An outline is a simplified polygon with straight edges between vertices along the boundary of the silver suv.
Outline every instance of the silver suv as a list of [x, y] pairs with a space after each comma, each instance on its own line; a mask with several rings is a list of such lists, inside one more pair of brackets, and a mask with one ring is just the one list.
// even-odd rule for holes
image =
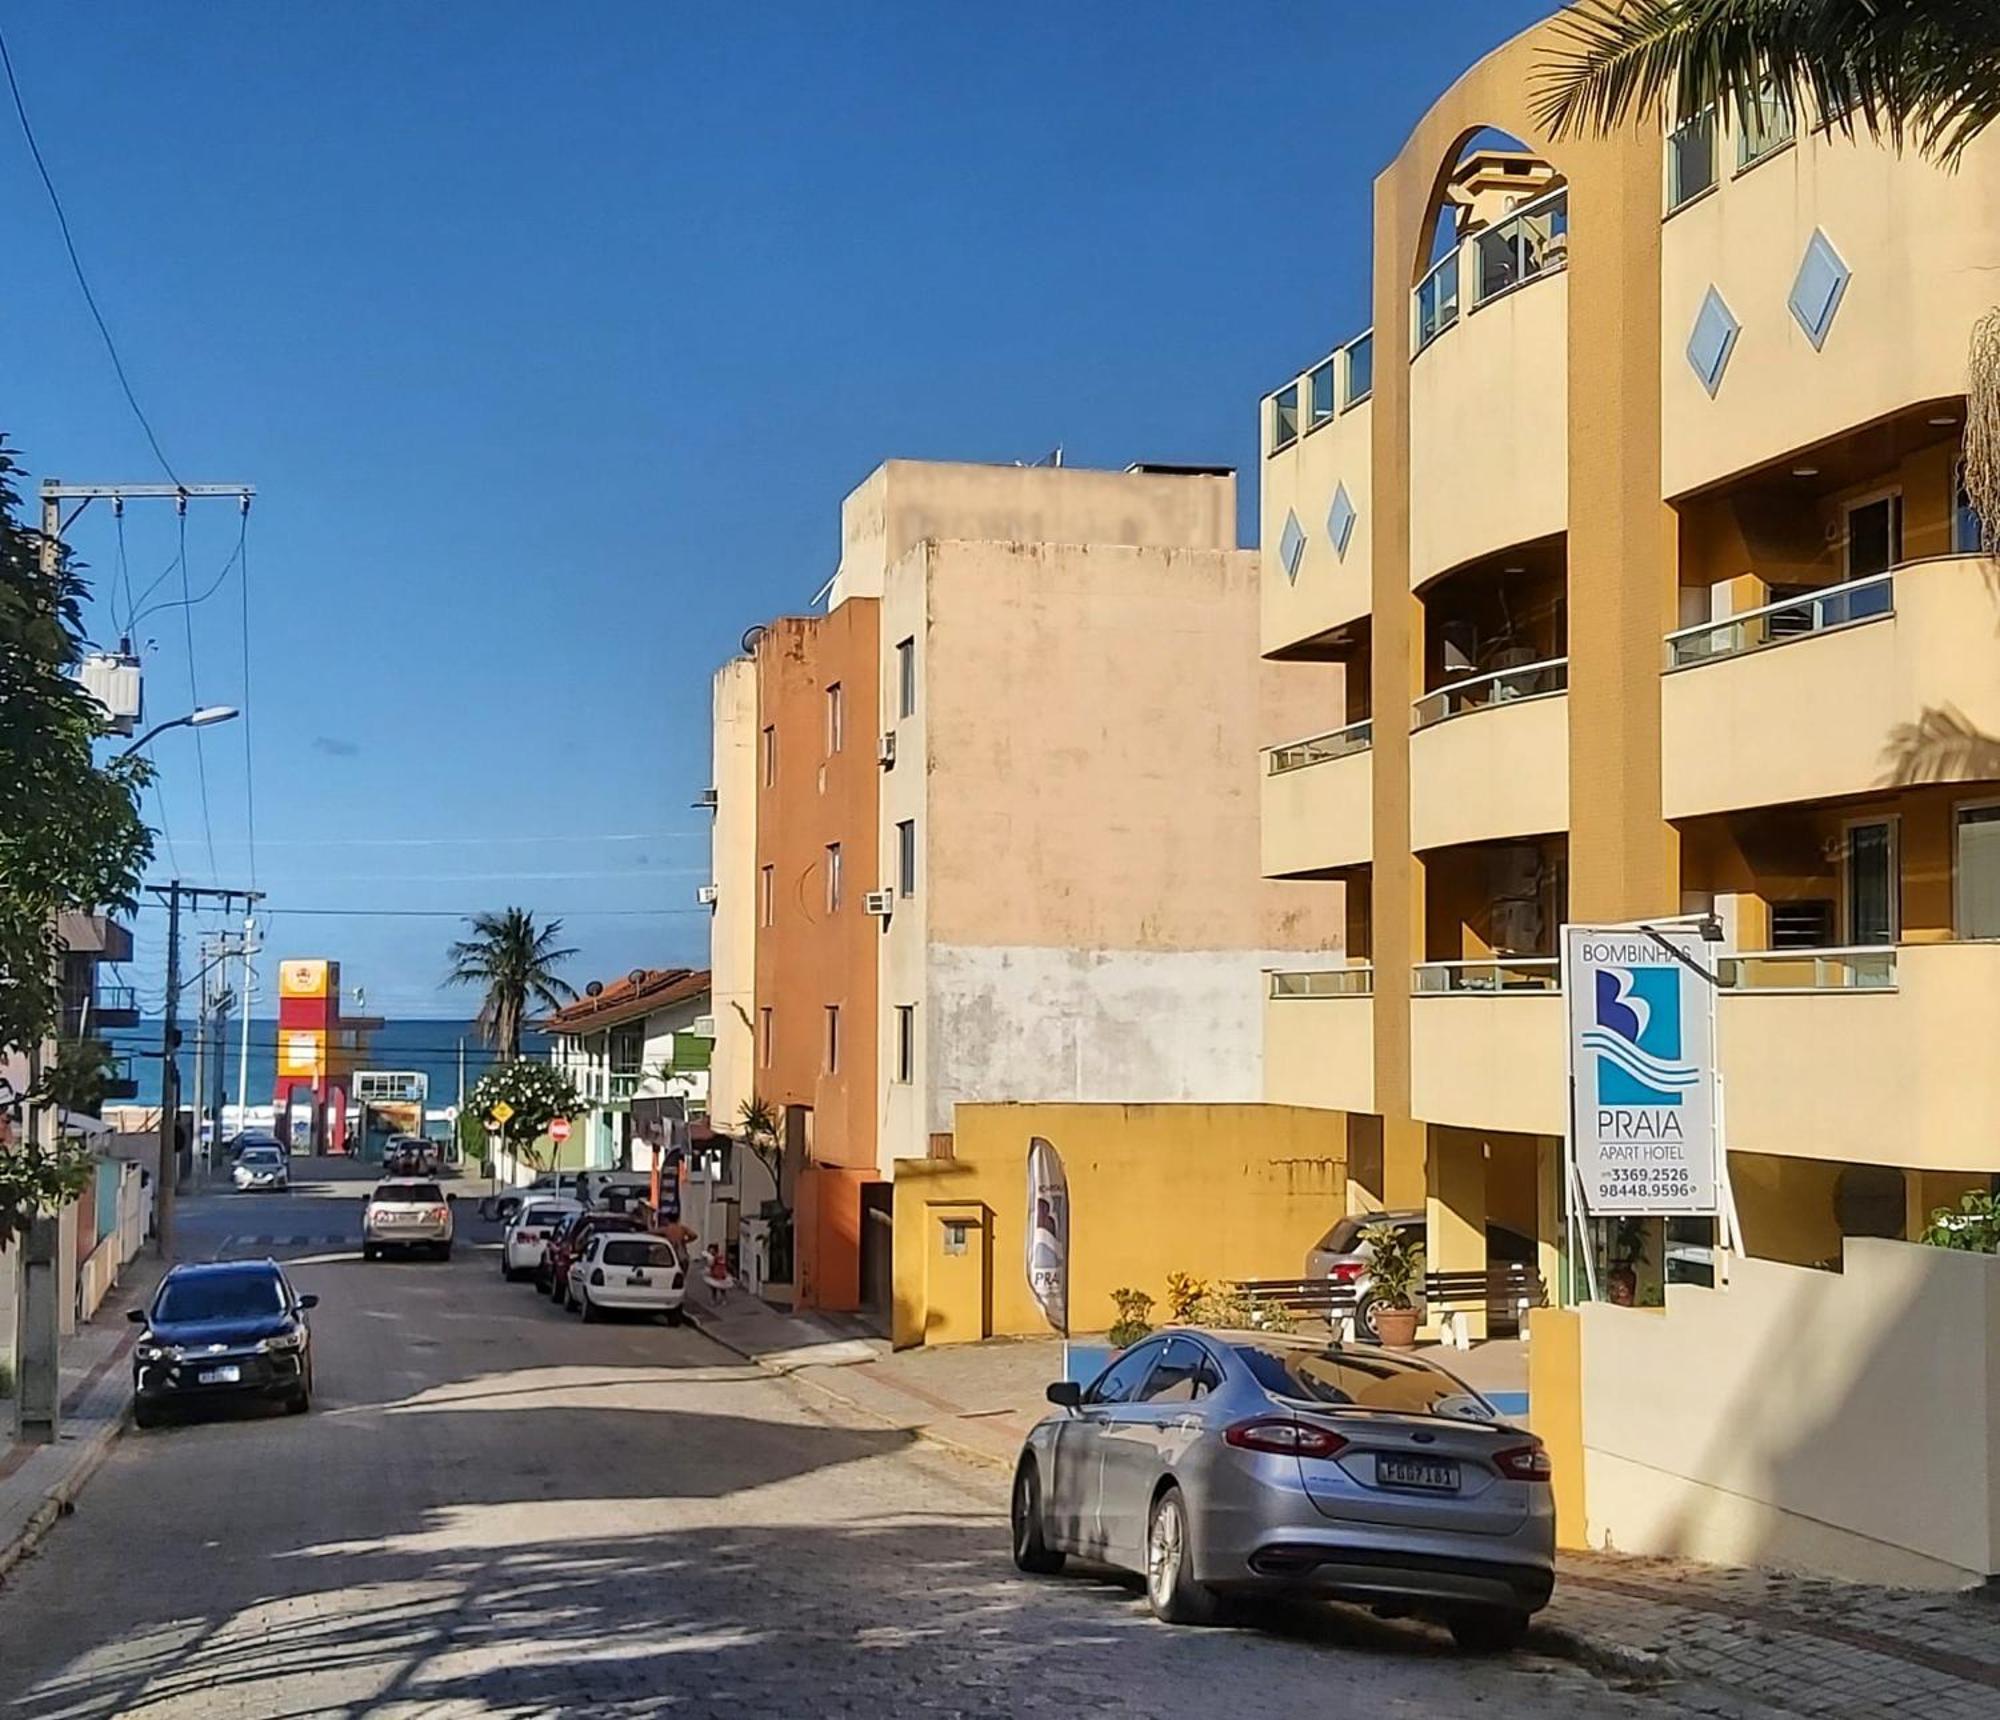
[[408, 1251], [427, 1250], [444, 1260], [451, 1256], [455, 1228], [451, 1200], [434, 1180], [411, 1178], [388, 1178], [377, 1185], [365, 1204], [363, 1216], [363, 1258], [372, 1261], [394, 1248]]

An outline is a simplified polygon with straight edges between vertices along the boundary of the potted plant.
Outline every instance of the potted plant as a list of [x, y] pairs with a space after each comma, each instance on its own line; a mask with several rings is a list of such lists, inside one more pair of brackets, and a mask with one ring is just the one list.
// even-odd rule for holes
[[1611, 1266], [1607, 1279], [1607, 1293], [1610, 1303], [1619, 1306], [1630, 1307], [1636, 1305], [1638, 1284], [1637, 1268], [1645, 1256], [1646, 1232], [1644, 1220], [1627, 1215], [1616, 1222], [1613, 1236]]
[[1391, 1349], [1413, 1349], [1419, 1316], [1414, 1300], [1424, 1275], [1424, 1250], [1422, 1242], [1411, 1238], [1392, 1224], [1380, 1223], [1363, 1228], [1358, 1240], [1369, 1249], [1368, 1294], [1372, 1324], [1381, 1343]]

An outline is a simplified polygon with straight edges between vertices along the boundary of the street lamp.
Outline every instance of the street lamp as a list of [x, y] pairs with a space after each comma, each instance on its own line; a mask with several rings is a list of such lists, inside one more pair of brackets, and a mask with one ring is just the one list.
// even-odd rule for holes
[[156, 736], [170, 729], [181, 727], [201, 728], [225, 722], [240, 715], [238, 708], [221, 705], [202, 707], [190, 713], [156, 724], [117, 756], [121, 759], [137, 754]]

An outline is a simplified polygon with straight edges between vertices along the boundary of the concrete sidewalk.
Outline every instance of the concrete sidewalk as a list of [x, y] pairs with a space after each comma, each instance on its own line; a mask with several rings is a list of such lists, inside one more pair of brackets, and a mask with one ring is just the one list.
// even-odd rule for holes
[[95, 1316], [62, 1343], [59, 1356], [62, 1399], [58, 1442], [51, 1446], [12, 1443], [11, 1407], [6, 1431], [10, 1442], [0, 1449], [0, 1579], [31, 1550], [58, 1518], [73, 1508], [76, 1497], [126, 1423], [132, 1393], [125, 1362], [138, 1332], [125, 1313], [149, 1299], [164, 1272], [163, 1264], [147, 1255], [127, 1265], [123, 1281], [108, 1294]]
[[[1929, 1720], [1984, 1720], [2000, 1711], [2000, 1591], [1937, 1594], [1840, 1583], [1792, 1574], [1635, 1557], [1608, 1552], [1561, 1554], [1555, 1599], [1537, 1621], [1540, 1644], [1616, 1678], [1669, 1688], [1692, 1709], [1741, 1716], [1781, 1715], [1870, 1720], [1921, 1713]], [[840, 1318], [784, 1315], [739, 1292], [719, 1311], [690, 1308], [703, 1330], [740, 1355], [819, 1389], [890, 1426], [906, 1429], [1003, 1474], [1011, 1472], [1025, 1434], [1046, 1410], [1045, 1386], [1061, 1374], [1061, 1343], [1052, 1339], [1007, 1340], [895, 1352], [883, 1340]], [[1515, 1362], [1475, 1351], [1438, 1353], [1442, 1364], [1488, 1389], [1505, 1386]]]

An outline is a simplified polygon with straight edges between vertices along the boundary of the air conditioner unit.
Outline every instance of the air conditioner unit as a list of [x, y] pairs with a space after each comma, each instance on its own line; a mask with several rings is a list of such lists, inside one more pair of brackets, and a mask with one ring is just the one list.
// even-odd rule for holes
[[699, 905], [713, 907], [719, 899], [719, 888], [713, 884], [705, 884], [697, 887], [695, 894]]
[[893, 767], [896, 760], [896, 736], [894, 731], [882, 733], [878, 746], [878, 763], [884, 768]]
[[713, 1040], [716, 1036], [715, 1017], [711, 1014], [696, 1017], [688, 1030], [693, 1037]]
[[716, 810], [718, 806], [718, 790], [713, 786], [700, 789], [692, 805], [698, 809]]
[[891, 889], [884, 888], [867, 892], [864, 899], [864, 909], [867, 914], [886, 919], [893, 915], [894, 895]]

